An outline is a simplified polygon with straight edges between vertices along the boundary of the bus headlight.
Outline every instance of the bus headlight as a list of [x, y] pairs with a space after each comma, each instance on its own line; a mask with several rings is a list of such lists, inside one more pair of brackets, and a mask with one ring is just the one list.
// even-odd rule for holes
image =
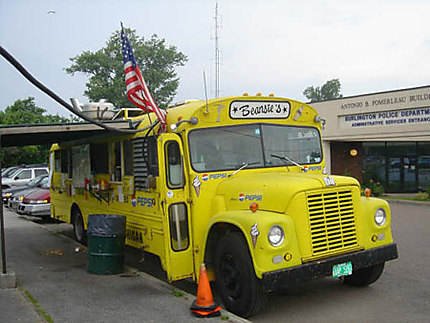
[[380, 208], [378, 209], [377, 209], [374, 215], [374, 219], [376, 224], [379, 226], [381, 226], [385, 224], [386, 218], [386, 213], [384, 209]]
[[281, 226], [277, 225], [275, 225], [271, 227], [268, 232], [268, 239], [270, 244], [275, 247], [279, 246], [283, 243], [284, 239], [284, 231]]

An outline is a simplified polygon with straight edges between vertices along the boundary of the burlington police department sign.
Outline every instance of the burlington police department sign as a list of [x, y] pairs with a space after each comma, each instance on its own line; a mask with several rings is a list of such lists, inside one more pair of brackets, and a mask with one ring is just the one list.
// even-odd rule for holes
[[415, 124], [430, 123], [430, 107], [425, 107], [423, 108], [401, 109], [397, 110], [374, 112], [360, 114], [341, 116], [340, 119], [340, 128], [343, 129], [376, 126], [387, 126], [403, 124]]

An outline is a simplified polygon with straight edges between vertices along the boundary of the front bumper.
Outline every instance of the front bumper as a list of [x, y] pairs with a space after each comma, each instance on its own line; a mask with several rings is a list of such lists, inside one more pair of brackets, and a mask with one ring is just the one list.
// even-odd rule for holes
[[268, 292], [273, 292], [300, 283], [316, 279], [332, 276], [332, 269], [334, 265], [346, 262], [351, 261], [353, 266], [353, 270], [355, 270], [398, 258], [397, 245], [393, 243], [389, 245], [372, 249], [360, 251], [344, 255], [319, 260], [299, 266], [266, 273], [263, 274], [263, 283], [264, 289]]
[[8, 205], [8, 207], [14, 211], [17, 211], [18, 208], [20, 203], [21, 203], [21, 201], [17, 199], [11, 199], [13, 200], [9, 200]]
[[22, 214], [36, 216], [50, 216], [50, 203], [42, 204], [28, 204], [20, 203], [18, 206], [17, 212], [18, 214]]

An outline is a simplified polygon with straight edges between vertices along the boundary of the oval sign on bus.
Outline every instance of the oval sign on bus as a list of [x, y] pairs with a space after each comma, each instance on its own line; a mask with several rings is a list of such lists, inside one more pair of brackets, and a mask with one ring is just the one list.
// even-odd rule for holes
[[230, 104], [229, 113], [231, 119], [285, 119], [289, 117], [290, 111], [290, 103], [286, 101], [234, 101]]

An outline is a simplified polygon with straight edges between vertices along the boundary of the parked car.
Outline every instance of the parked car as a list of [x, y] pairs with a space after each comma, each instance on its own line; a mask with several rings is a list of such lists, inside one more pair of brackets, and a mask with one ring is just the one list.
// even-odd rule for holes
[[48, 168], [45, 166], [33, 166], [27, 165], [20, 168], [10, 174], [6, 177], [2, 178], [2, 189], [13, 187], [11, 186], [22, 186], [26, 184], [32, 180], [32, 179], [41, 175], [48, 175]]
[[41, 182], [34, 187], [30, 187], [25, 190], [20, 191], [11, 195], [8, 200], [8, 207], [13, 210], [17, 211], [19, 205], [22, 201], [24, 197], [33, 192], [43, 187], [48, 184], [49, 179], [47, 175], [46, 177], [41, 180]]
[[20, 168], [23, 168], [20, 166], [13, 166], [11, 167], [10, 167], [2, 169], [2, 174], [1, 172], [2, 177], [8, 177], [14, 172]]
[[37, 188], [41, 183], [43, 179], [48, 177], [48, 175], [41, 175], [31, 180], [30, 182], [23, 186], [17, 186], [6, 189], [2, 191], [2, 195], [3, 203], [4, 206], [9, 207], [9, 199], [13, 197], [13, 196], [30, 189]]
[[18, 214], [22, 214], [43, 217], [50, 216], [50, 195], [49, 184], [45, 183], [44, 185], [31, 193], [25, 196], [20, 204], [19, 204], [17, 212]]

